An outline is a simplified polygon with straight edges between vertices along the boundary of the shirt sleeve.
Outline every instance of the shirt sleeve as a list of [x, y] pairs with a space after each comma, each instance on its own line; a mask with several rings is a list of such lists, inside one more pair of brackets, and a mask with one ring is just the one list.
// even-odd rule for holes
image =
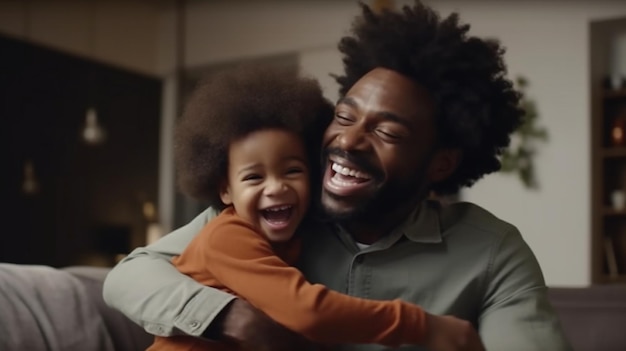
[[487, 350], [533, 351], [537, 350], [566, 351], [573, 350], [566, 338], [557, 315], [550, 303], [542, 272], [536, 258], [518, 231], [515, 229], [503, 237], [499, 245], [493, 253], [487, 278], [487, 295], [479, 321], [479, 331]]
[[422, 342], [425, 331], [425, 312], [418, 306], [398, 300], [390, 301], [377, 301], [351, 297], [331, 290], [322, 285], [308, 283], [300, 271], [291, 266], [275, 255], [270, 244], [242, 220], [235, 219], [223, 223], [212, 231], [205, 231], [180, 257], [177, 262], [179, 269], [185, 270], [185, 264], [198, 265], [209, 268], [212, 276], [222, 284], [270, 316], [274, 320], [288, 328], [316, 342], [331, 344], [336, 343], [377, 343], [396, 347], [402, 344], [418, 344]]
[[184, 334], [199, 336], [219, 313], [234, 297], [222, 291], [205, 286], [182, 274], [171, 263], [171, 258], [175, 255], [180, 254], [188, 244], [202, 229], [207, 222], [217, 214], [213, 209], [207, 209], [188, 224], [167, 235], [152, 245], [136, 249], [110, 271], [105, 280], [103, 290], [103, 297], [108, 305], [120, 311], [151, 334], [162, 336], [170, 336]]

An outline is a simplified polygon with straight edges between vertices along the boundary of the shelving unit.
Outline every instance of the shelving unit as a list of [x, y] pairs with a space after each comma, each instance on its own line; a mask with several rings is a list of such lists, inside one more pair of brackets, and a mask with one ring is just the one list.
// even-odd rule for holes
[[597, 107], [593, 116], [592, 157], [593, 171], [592, 204], [593, 268], [593, 283], [626, 283], [626, 209], [617, 209], [612, 205], [611, 192], [620, 191], [626, 193], [626, 146], [615, 144], [611, 136], [616, 119], [626, 117], [626, 89], [611, 90], [601, 85], [598, 89]]
[[[146, 224], [142, 215], [143, 202], [158, 199], [160, 114], [162, 87], [160, 78], [144, 75], [19, 39], [0, 35], [0, 49], [3, 67], [0, 80], [2, 127], [0, 131], [0, 158], [2, 165], [0, 188], [0, 206], [4, 213], [0, 238], [0, 263], [48, 265], [58, 267], [73, 265], [114, 265], [116, 254], [129, 252], [133, 247], [145, 245]], [[78, 136], [85, 124], [85, 112], [90, 103], [97, 104], [99, 116], [109, 138], [101, 145], [88, 145]], [[35, 192], [24, 192], [25, 165], [28, 161], [37, 185]]]
[[601, 150], [602, 154], [603, 157], [608, 159], [609, 158], [626, 158], [626, 147], [611, 147], [609, 148], [605, 148]]
[[591, 163], [592, 169], [591, 202], [592, 222], [591, 235], [592, 283], [597, 284], [626, 284], [626, 209], [614, 208], [610, 195], [615, 191], [626, 192], [626, 143], [617, 143], [612, 133], [618, 119], [626, 117], [626, 81], [621, 88], [607, 86], [607, 76], [615, 70], [615, 50], [614, 46], [616, 36], [626, 34], [626, 19], [615, 19], [611, 20], [592, 22], [590, 27], [591, 99]]

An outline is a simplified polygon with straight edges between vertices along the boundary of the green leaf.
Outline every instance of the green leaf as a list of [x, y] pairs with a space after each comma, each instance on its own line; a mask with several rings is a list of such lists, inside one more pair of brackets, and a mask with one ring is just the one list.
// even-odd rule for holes
[[536, 147], [539, 141], [544, 142], [548, 141], [548, 133], [546, 128], [535, 126], [539, 116], [535, 102], [529, 98], [526, 93], [526, 89], [529, 84], [528, 80], [522, 76], [518, 76], [515, 81], [518, 89], [522, 94], [520, 105], [525, 111], [523, 124], [513, 133], [512, 137], [519, 138], [520, 144], [514, 150], [509, 147], [503, 151], [500, 158], [501, 164], [501, 171], [505, 173], [516, 173], [526, 188], [538, 188], [538, 183], [536, 177], [534, 163], [534, 158]]

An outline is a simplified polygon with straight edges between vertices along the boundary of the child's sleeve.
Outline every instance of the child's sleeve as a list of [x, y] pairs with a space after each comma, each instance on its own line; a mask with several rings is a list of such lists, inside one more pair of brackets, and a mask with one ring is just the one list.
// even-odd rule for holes
[[277, 322], [313, 341], [324, 343], [376, 343], [396, 347], [402, 344], [422, 344], [425, 333], [425, 313], [419, 306], [398, 300], [388, 301], [377, 301], [353, 297], [333, 291], [320, 284], [312, 284], [306, 281], [302, 273], [276, 256], [270, 244], [250, 227], [246, 222], [234, 217], [229, 221], [225, 222], [214, 228], [213, 235], [203, 232], [200, 239], [187, 249], [179, 259], [179, 268], [191, 263], [205, 267], [222, 284], [267, 314]]

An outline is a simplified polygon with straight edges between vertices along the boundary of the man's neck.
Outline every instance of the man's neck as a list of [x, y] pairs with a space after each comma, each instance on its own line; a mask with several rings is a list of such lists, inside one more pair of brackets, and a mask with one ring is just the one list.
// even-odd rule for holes
[[354, 240], [360, 243], [369, 245], [374, 243], [391, 233], [397, 226], [402, 224], [412, 211], [414, 211], [417, 203], [399, 208], [392, 212], [384, 214], [380, 213], [367, 216], [367, 219], [361, 218], [343, 223], [344, 228], [350, 233]]

